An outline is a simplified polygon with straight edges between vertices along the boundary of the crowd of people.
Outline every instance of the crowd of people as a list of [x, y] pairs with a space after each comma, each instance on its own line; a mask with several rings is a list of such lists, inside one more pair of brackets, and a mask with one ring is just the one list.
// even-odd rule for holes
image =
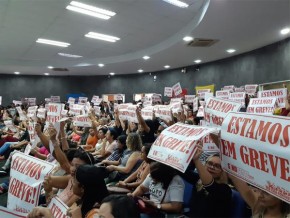
[[[101, 105], [101, 114], [97, 115], [92, 108], [88, 113], [91, 123], [91, 127], [84, 127], [74, 126], [71, 119], [61, 121], [59, 131], [52, 125], [39, 118], [35, 126], [35, 133], [41, 141], [28, 153], [36, 158], [56, 163], [54, 171], [43, 180], [43, 191], [39, 199], [39, 206], [35, 208], [27, 215], [31, 218], [43, 217], [48, 218], [53, 217], [52, 212], [47, 208], [52, 198], [56, 196], [69, 207], [68, 215], [72, 217], [107, 217], [180, 217], [184, 216], [193, 217], [233, 217], [233, 191], [238, 191], [245, 204], [243, 211], [243, 217], [290, 217], [290, 209], [288, 204], [266, 192], [252, 186], [239, 179], [224, 172], [221, 165], [220, 153], [205, 154], [202, 148], [202, 143], [198, 143], [196, 153], [184, 174], [171, 167], [159, 162], [152, 160], [147, 157], [153, 143], [163, 130], [177, 122], [187, 123], [189, 125], [198, 125], [202, 117], [197, 117], [190, 104], [183, 108], [188, 109], [173, 114], [170, 122], [155, 117], [151, 120], [144, 120], [141, 114], [142, 103], [140, 101], [136, 110], [138, 123], [120, 119], [118, 109], [111, 103]], [[9, 176], [11, 160], [16, 151], [24, 152], [30, 141], [28, 126], [29, 119], [21, 120], [15, 105], [11, 104], [7, 107], [1, 107], [0, 118], [1, 131], [0, 152], [0, 160], [6, 162], [0, 170], [0, 176]], [[187, 190], [186, 183], [192, 184], [190, 203], [184, 201]], [[7, 192], [9, 185], [9, 178], [0, 187], [0, 194]], [[3, 124], [5, 120], [11, 120], [17, 131], [13, 131]], [[288, 116], [290, 112], [288, 107], [281, 111], [281, 116]], [[21, 105], [22, 111], [27, 112], [28, 105]], [[219, 139], [215, 136], [211, 136], [219, 147]], [[190, 205], [189, 211], [184, 210], [185, 203]], [[288, 103], [290, 103], [290, 95], [288, 95]], [[53, 152], [49, 145], [53, 145]]]

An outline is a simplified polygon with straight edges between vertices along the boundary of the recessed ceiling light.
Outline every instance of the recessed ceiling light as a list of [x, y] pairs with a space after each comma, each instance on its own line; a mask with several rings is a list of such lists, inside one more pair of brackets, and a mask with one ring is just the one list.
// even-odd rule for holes
[[199, 63], [203, 62], [199, 59], [198, 59], [193, 62], [197, 63]]
[[84, 4], [76, 1], [72, 1], [66, 8], [66, 9], [80, 13], [91, 16], [107, 20], [111, 18], [112, 16], [116, 15], [116, 13], [111, 11], [100, 8], [95, 7], [90, 5]]
[[70, 43], [63, 42], [51, 40], [39, 38], [35, 41], [38, 43], [46, 44], [51, 45], [63, 47], [67, 47], [70, 46]]
[[194, 38], [190, 36], [186, 36], [182, 39], [187, 42], [188, 42], [193, 40]]
[[45, 76], [49, 76], [51, 74], [48, 73], [44, 73]]
[[143, 59], [146, 60], [150, 59], [150, 57], [148, 56], [143, 56]]
[[114, 76], [116, 74], [113, 72], [108, 73], [112, 76]]
[[187, 8], [189, 5], [184, 2], [177, 0], [162, 0], [170, 4], [174, 5], [178, 7], [185, 8]]
[[145, 71], [143, 69], [139, 69], [138, 72], [141, 73]]
[[18, 75], [19, 74], [21, 73], [19, 72], [14, 72], [14, 74]]
[[165, 66], [163, 67], [167, 69], [171, 67], [169, 65], [165, 65]]
[[234, 49], [229, 49], [225, 51], [229, 52], [227, 53], [233, 53], [237, 51]]
[[279, 32], [283, 35], [285, 35], [289, 33], [290, 32], [290, 28], [285, 28], [283, 29]]
[[51, 66], [47, 66], [48, 69], [53, 69], [55, 67]]
[[105, 65], [101, 63], [97, 65], [100, 67], [104, 67]]
[[58, 53], [58, 55], [66, 57], [75, 58], [81, 58], [82, 56], [70, 54], [64, 53]]
[[89, 32], [89, 33], [85, 35], [87, 37], [96, 39], [110, 42], [115, 42], [119, 40], [120, 40], [120, 38], [113, 36], [103, 34], [94, 32]]

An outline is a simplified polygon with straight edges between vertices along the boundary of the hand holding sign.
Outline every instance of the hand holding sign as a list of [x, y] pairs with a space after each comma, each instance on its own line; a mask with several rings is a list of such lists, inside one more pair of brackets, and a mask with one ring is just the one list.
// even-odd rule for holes
[[52, 124], [49, 126], [48, 132], [50, 137], [51, 142], [52, 141], [56, 141], [57, 130], [54, 128]]
[[49, 208], [40, 207], [36, 207], [28, 214], [27, 218], [46, 217], [53, 217], [51, 212]]

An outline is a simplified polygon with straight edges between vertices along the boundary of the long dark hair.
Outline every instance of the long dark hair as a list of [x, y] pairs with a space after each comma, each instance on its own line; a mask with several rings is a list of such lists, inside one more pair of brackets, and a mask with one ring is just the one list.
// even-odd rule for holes
[[174, 176], [178, 174], [177, 173], [176, 170], [169, 166], [163, 164], [159, 162], [151, 162], [150, 165], [150, 174], [152, 178], [153, 179], [157, 182], [163, 183], [162, 184], [163, 189], [167, 189]]
[[104, 180], [104, 175], [103, 170], [97, 167], [88, 165], [82, 165], [78, 167], [75, 175], [77, 180], [83, 188], [84, 192], [81, 200], [82, 204], [81, 209], [82, 217], [84, 218], [87, 213], [92, 209], [94, 204], [98, 202], [99, 203], [109, 194]]

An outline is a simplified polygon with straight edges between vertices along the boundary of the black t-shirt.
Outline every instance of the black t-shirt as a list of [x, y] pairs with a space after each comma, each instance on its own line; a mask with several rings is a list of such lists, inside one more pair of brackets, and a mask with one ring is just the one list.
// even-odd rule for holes
[[155, 134], [154, 136], [155, 129], [155, 125], [154, 121], [150, 120], [145, 120], [145, 121], [147, 125], [150, 129], [149, 133], [144, 131], [140, 133], [140, 134], [143, 144], [148, 143], [153, 143], [155, 140]]

